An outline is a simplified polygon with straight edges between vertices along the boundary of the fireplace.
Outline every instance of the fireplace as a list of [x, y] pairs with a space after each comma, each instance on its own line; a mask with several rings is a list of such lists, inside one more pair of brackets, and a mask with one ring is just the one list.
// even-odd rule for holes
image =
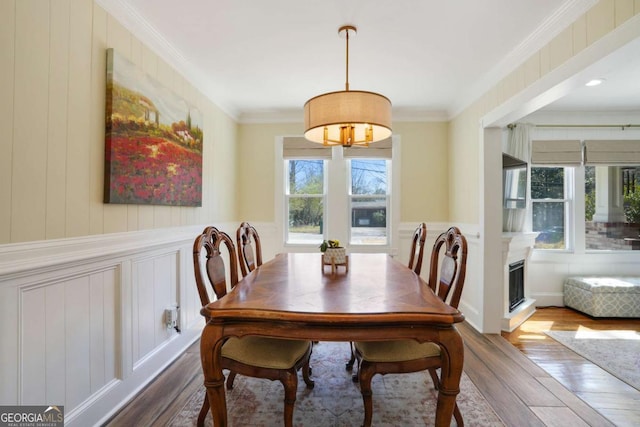
[[525, 264], [524, 260], [519, 260], [519, 261], [509, 264], [509, 312], [511, 312], [525, 300], [524, 291], [524, 268]]
[[527, 276], [527, 266], [529, 257], [538, 233], [532, 232], [504, 232], [502, 241], [503, 267], [502, 290], [500, 294], [503, 315], [500, 328], [504, 331], [511, 332], [535, 312], [535, 300], [528, 296], [530, 291]]

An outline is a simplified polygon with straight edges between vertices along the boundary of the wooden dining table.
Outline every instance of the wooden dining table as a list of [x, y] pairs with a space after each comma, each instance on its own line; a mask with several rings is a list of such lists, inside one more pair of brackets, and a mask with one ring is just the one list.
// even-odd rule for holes
[[[227, 413], [221, 357], [221, 348], [227, 338], [233, 336], [240, 337], [250, 335], [319, 341], [373, 341], [407, 339], [436, 342], [441, 348], [442, 362], [441, 376], [435, 420], [435, 426], [449, 426], [459, 388], [464, 356], [463, 341], [454, 324], [464, 321], [463, 314], [437, 297], [423, 280], [410, 269], [386, 254], [349, 254], [349, 272], [340, 269], [334, 274], [322, 265], [320, 253], [282, 253], [255, 269], [224, 297], [202, 308], [202, 312], [211, 318], [202, 331], [200, 351], [204, 380], [214, 425], [227, 426]], [[344, 355], [348, 357], [348, 346]]]

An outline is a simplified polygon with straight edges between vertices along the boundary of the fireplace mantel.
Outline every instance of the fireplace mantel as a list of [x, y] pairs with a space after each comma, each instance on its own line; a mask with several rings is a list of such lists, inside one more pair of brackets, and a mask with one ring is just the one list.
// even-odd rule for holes
[[[538, 232], [505, 232], [502, 236], [503, 281], [503, 303], [502, 305], [504, 313], [501, 324], [501, 329], [510, 332], [516, 328], [535, 312], [535, 300], [528, 297], [529, 293], [528, 286], [528, 260], [534, 245]], [[524, 290], [525, 300], [509, 313], [509, 264], [522, 260], [524, 261]]]

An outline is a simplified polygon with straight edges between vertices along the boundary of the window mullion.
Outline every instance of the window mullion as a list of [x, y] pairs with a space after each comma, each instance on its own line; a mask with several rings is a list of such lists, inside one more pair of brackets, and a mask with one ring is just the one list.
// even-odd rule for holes
[[343, 150], [342, 146], [333, 146], [332, 160], [328, 162], [326, 177], [326, 219], [325, 238], [332, 239], [336, 239], [342, 242], [348, 242], [348, 221], [344, 220], [348, 217], [348, 196], [346, 192], [348, 183], [346, 162], [343, 157]]
[[585, 184], [584, 171], [584, 166], [580, 166], [572, 168], [571, 179], [571, 205], [572, 209], [571, 222], [571, 230], [573, 243], [572, 248], [575, 254], [576, 253], [584, 254], [586, 245], [585, 226], [586, 221], [584, 217], [585, 211], [584, 182]]

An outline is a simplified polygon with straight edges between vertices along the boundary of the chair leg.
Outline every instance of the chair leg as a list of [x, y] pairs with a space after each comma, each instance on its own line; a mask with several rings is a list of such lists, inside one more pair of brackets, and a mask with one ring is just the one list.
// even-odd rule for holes
[[297, 373], [294, 368], [290, 371], [287, 371], [280, 379], [280, 380], [284, 387], [285, 392], [284, 405], [284, 427], [293, 427], [293, 415], [294, 407], [296, 399], [297, 387]]
[[[456, 401], [453, 415], [455, 420], [458, 427], [464, 427], [464, 421]], [[440, 380], [438, 376], [435, 368], [430, 368], [429, 373], [432, 379], [435, 389], [438, 390], [440, 389]]]
[[371, 386], [372, 378], [375, 373], [365, 361], [361, 361], [358, 372], [360, 387], [364, 405], [364, 418], [363, 427], [370, 427], [372, 424], [372, 414], [373, 410], [372, 399], [372, 391]]
[[428, 370], [434, 385], [435, 390], [439, 390], [439, 388], [440, 380], [438, 376], [435, 368], [431, 368]]
[[208, 396], [206, 393], [206, 389], [205, 391], [204, 400], [197, 419], [197, 427], [204, 427], [204, 423], [206, 416], [209, 411], [210, 407], [208, 400]]
[[311, 368], [308, 359], [304, 364], [302, 368], [302, 370], [303, 378], [307, 386], [307, 388], [311, 389], [314, 388], [315, 383], [314, 382], [310, 377], [311, 373]]
[[227, 390], [231, 390], [233, 387], [234, 382], [236, 375], [236, 373], [232, 371], [231, 371], [228, 376], [227, 378], [226, 385]]
[[464, 421], [462, 415], [456, 402], [454, 409], [453, 415], [455, 420], [456, 420], [457, 427], [464, 427]]
[[346, 364], [346, 369], [347, 371], [351, 371], [353, 367], [355, 360], [355, 354], [353, 346], [353, 342], [350, 342], [350, 349], [351, 353], [349, 361]]
[[[311, 344], [311, 353], [309, 359], [310, 361], [311, 355], [313, 352], [313, 347], [318, 344], [319, 344], [319, 341], [312, 341]], [[312, 368], [313, 367], [309, 366], [309, 375], [312, 375]]]
[[358, 382], [360, 377], [359, 374], [361, 361], [355, 355], [355, 348], [352, 348], [354, 353], [354, 357], [356, 358], [355, 365], [356, 367], [354, 372], [352, 372], [352, 382], [356, 383]]

